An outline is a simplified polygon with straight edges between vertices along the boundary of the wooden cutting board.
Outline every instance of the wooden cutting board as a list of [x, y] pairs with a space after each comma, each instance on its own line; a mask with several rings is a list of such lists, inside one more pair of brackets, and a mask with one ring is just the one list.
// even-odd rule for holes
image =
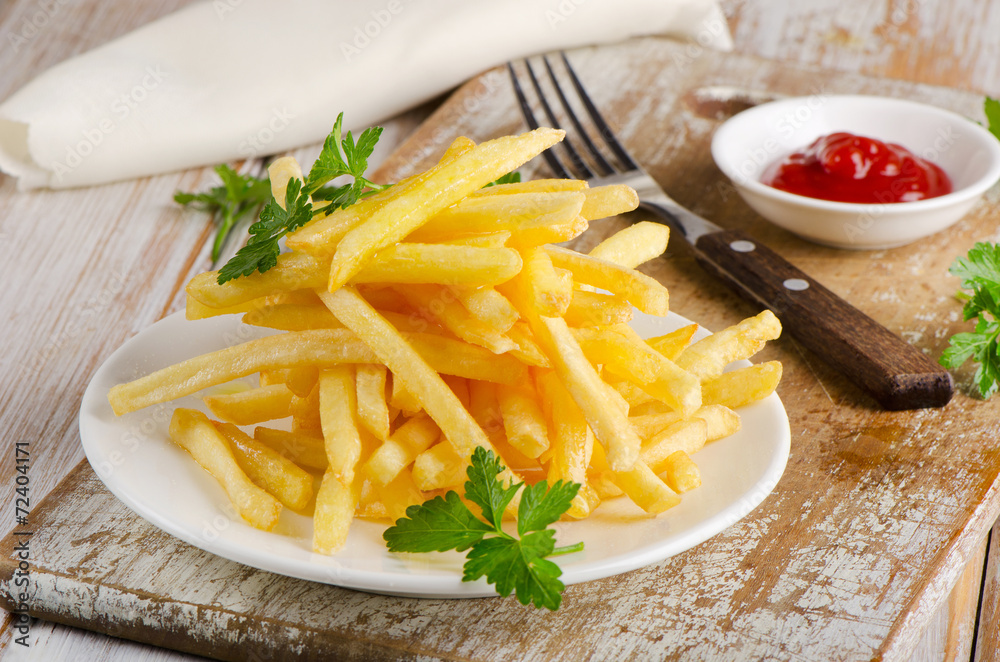
[[[133, 514], [105, 490], [87, 464], [80, 465], [32, 514], [29, 612], [45, 619], [225, 660], [391, 659], [406, 658], [499, 660], [668, 658], [699, 659], [905, 659], [999, 512], [1000, 404], [968, 398], [971, 369], [958, 373], [959, 394], [944, 409], [886, 413], [816, 357], [785, 337], [766, 349], [759, 360], [781, 359], [786, 369], [779, 393], [787, 406], [793, 437], [788, 467], [776, 489], [753, 514], [689, 552], [633, 572], [568, 588], [558, 613], [539, 612], [507, 599], [421, 600], [372, 595], [270, 574], [218, 558], [166, 535]], [[733, 87], [756, 99], [781, 94], [868, 93], [916, 99], [981, 119], [981, 97], [948, 89], [814, 70], [652, 38], [570, 53], [575, 67], [626, 145], [675, 199], [724, 226], [747, 231], [920, 349], [939, 356], [948, 335], [964, 329], [947, 265], [975, 241], [995, 238], [996, 189], [954, 228], [907, 247], [878, 252], [849, 252], [812, 245], [770, 225], [747, 208], [713, 165], [707, 148], [714, 128], [734, 108]], [[505, 71], [498, 68], [461, 87], [383, 168], [382, 177], [391, 181], [429, 164], [460, 133], [478, 140], [524, 130]], [[673, 310], [717, 330], [756, 312], [700, 271], [678, 239], [666, 256], [642, 267], [670, 287]], [[596, 222], [574, 247], [585, 250], [636, 217]], [[14, 609], [16, 555], [0, 562], [0, 599]], [[12, 535], [2, 543], [11, 551], [18, 539]]]

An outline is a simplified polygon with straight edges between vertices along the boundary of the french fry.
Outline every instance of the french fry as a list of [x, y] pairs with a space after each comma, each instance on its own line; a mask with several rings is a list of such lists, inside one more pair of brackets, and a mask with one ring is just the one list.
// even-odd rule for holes
[[406, 516], [406, 510], [409, 506], [422, 504], [426, 499], [425, 495], [417, 486], [409, 470], [404, 469], [389, 483], [382, 485], [375, 484], [375, 490], [385, 508], [387, 518], [393, 521]]
[[222, 315], [242, 313], [249, 313], [258, 309], [263, 303], [261, 300], [255, 299], [231, 306], [219, 308], [209, 306], [189, 295], [186, 298], [185, 317], [189, 320], [196, 320], [205, 319]]
[[617, 472], [631, 468], [638, 458], [641, 441], [627, 421], [627, 417], [609, 397], [609, 390], [586, 357], [562, 318], [548, 318], [535, 316], [530, 322], [534, 333], [551, 361], [554, 368], [584, 414], [597, 439], [606, 447], [610, 467]]
[[652, 315], [665, 316], [669, 310], [669, 296], [666, 288], [653, 278], [613, 263], [583, 255], [567, 249], [555, 246], [548, 246], [544, 249], [548, 252], [554, 266], [571, 271], [577, 282], [606, 290], [624, 298], [641, 311]]
[[390, 200], [361, 224], [347, 232], [337, 245], [331, 266], [328, 288], [332, 293], [344, 285], [368, 263], [376, 252], [401, 241], [432, 216], [498, 177], [515, 169], [542, 151], [563, 138], [564, 131], [541, 128], [519, 136], [499, 138], [482, 143], [448, 163], [433, 168], [414, 180], [414, 185], [397, 184], [397, 197]]
[[323, 370], [319, 378], [319, 406], [325, 449], [329, 463], [326, 473], [331, 474], [345, 485], [349, 485], [354, 481], [355, 469], [362, 452], [362, 443], [356, 415], [357, 410], [356, 389], [353, 367], [342, 365]]
[[254, 439], [270, 447], [299, 465], [320, 471], [325, 471], [329, 464], [323, 437], [317, 432], [308, 432], [304, 431], [294, 432], [261, 426], [257, 426], [254, 430]]
[[660, 364], [652, 357], [653, 351], [646, 345], [645, 350], [630, 337], [617, 332], [611, 327], [584, 327], [571, 330], [587, 358], [595, 365], [603, 365], [604, 369], [619, 376], [641, 384], [652, 382], [658, 377]]
[[442, 284], [493, 285], [510, 279], [521, 270], [521, 258], [515, 250], [508, 248], [483, 248], [471, 246], [422, 243], [400, 243], [386, 248], [376, 256], [351, 279], [351, 283]]
[[367, 473], [377, 485], [385, 485], [392, 481], [407, 467], [412, 463], [417, 456], [439, 440], [441, 432], [437, 425], [425, 414], [410, 419], [391, 435], [388, 440], [375, 449], [367, 461], [365, 468]]
[[174, 411], [169, 428], [169, 434], [172, 441], [185, 450], [210, 474], [218, 481], [243, 519], [256, 528], [270, 531], [277, 522], [282, 506], [275, 498], [253, 483], [239, 466], [226, 440], [203, 413], [191, 409], [179, 408]]
[[[680, 498], [643, 460], [637, 460], [630, 469], [622, 471], [612, 471], [603, 450], [598, 444], [594, 446], [593, 463], [600, 473], [601, 479], [609, 482], [628, 497], [634, 503], [650, 515], [657, 515], [679, 504]], [[600, 495], [603, 490], [608, 497], [614, 496], [614, 491], [595, 483], [596, 490]]]
[[377, 364], [359, 364], [356, 369], [357, 403], [358, 418], [361, 424], [378, 439], [383, 441], [389, 438], [391, 421], [386, 397], [387, 371], [384, 365]]
[[193, 358], [152, 373], [136, 380], [113, 387], [109, 393], [109, 400], [115, 413], [119, 415], [151, 405], [188, 395], [204, 388], [244, 377], [265, 370], [303, 366], [328, 366], [343, 363], [370, 363], [377, 360], [371, 350], [346, 328], [289, 333], [264, 337]]
[[[587, 471], [593, 451], [593, 435], [582, 412], [555, 373], [551, 371], [544, 371], [538, 377], [537, 382], [551, 427], [553, 452], [549, 465], [548, 479], [551, 484], [558, 479], [587, 485]], [[578, 493], [567, 513], [571, 517], [578, 519], [588, 516], [596, 496]]]
[[656, 366], [656, 375], [653, 380], [639, 385], [641, 389], [678, 411], [684, 416], [689, 416], [701, 406], [702, 402], [701, 386], [697, 377], [684, 370], [648, 345], [632, 328], [625, 325], [616, 325], [613, 330], [628, 339], [637, 353], [641, 353]]
[[649, 345], [669, 359], [675, 361], [680, 354], [688, 345], [691, 339], [698, 328], [698, 324], [690, 324], [676, 330], [667, 334], [645, 340]]
[[569, 306], [573, 293], [573, 276], [565, 270], [558, 270], [553, 267], [552, 262], [545, 250], [540, 248], [530, 248], [523, 251], [524, 266], [517, 278], [525, 289], [524, 295], [527, 299], [526, 305], [530, 306], [540, 315], [547, 317], [562, 317]]
[[682, 494], [701, 486], [700, 470], [688, 454], [683, 451], [677, 451], [666, 458], [663, 464], [662, 476], [667, 485], [677, 493]]
[[434, 242], [457, 236], [503, 231], [515, 232], [546, 227], [559, 226], [572, 222], [578, 217], [585, 200], [583, 192], [568, 192], [524, 193], [515, 193], [499, 196], [470, 196], [445, 209], [428, 219], [422, 226], [407, 237], [407, 241], [420, 242]]
[[[109, 400], [115, 413], [119, 415], [159, 403], [185, 396], [205, 388], [267, 370], [308, 366], [323, 368], [345, 363], [372, 363], [379, 360], [371, 349], [348, 329], [321, 329], [268, 336], [190, 359], [155, 372], [128, 383], [117, 385], [109, 391]], [[477, 379], [486, 379], [503, 383], [516, 383], [526, 375], [526, 368], [512, 357], [496, 356], [484, 349], [466, 343], [428, 334], [409, 334], [408, 340], [439, 372]]]
[[604, 326], [629, 322], [633, 316], [633, 308], [624, 298], [614, 295], [574, 289], [570, 303], [563, 316], [569, 326], [573, 327]]
[[528, 248], [546, 244], [566, 242], [579, 236], [585, 232], [589, 226], [588, 222], [581, 216], [577, 216], [569, 220], [561, 223], [537, 224], [526, 225], [511, 231], [511, 237], [508, 241], [508, 246], [520, 248]]
[[524, 386], [513, 386], [499, 385], [496, 391], [497, 399], [508, 443], [529, 458], [536, 458], [549, 448], [547, 424], [537, 400], [538, 396], [535, 391]]
[[324, 306], [315, 304], [287, 303], [279, 303], [256, 308], [248, 312], [243, 316], [242, 321], [249, 325], [288, 331], [301, 331], [315, 329], [323, 329], [344, 328]]
[[[389, 202], [410, 189], [412, 183], [421, 177], [422, 173], [404, 179], [393, 186], [363, 199], [357, 203], [334, 213], [321, 215], [297, 230], [286, 235], [286, 245], [294, 251], [311, 252], [322, 255], [329, 255], [331, 251], [347, 233]], [[475, 146], [474, 142], [465, 137], [458, 137], [451, 144], [439, 162], [439, 166], [452, 162], [460, 156], [468, 152]]]
[[514, 384], [521, 383], [528, 377], [527, 368], [516, 358], [509, 353], [498, 355], [482, 347], [431, 333], [407, 333], [404, 338], [420, 357], [438, 373], [505, 384]]
[[782, 364], [776, 360], [722, 373], [717, 377], [709, 379], [702, 383], [703, 398], [707, 404], [717, 404], [732, 408], [738, 408], [765, 398], [773, 392], [780, 380], [782, 372]]
[[519, 193], [583, 191], [589, 187], [585, 180], [559, 179], [538, 179], [519, 182], [489, 186], [471, 193], [469, 197], [481, 197]]
[[469, 343], [483, 347], [496, 354], [502, 354], [515, 348], [516, 344], [491, 325], [471, 315], [457, 299], [450, 289], [431, 285], [412, 285], [404, 289], [400, 288], [400, 293], [421, 316], [431, 321], [437, 321], [456, 336]]
[[251, 438], [247, 434], [231, 423], [214, 423], [215, 427], [227, 440], [239, 466], [254, 483], [276, 498], [284, 505], [295, 510], [303, 510], [310, 502], [314, 493], [313, 486], [314, 480], [313, 476], [299, 467], [289, 459], [265, 444]]
[[683, 451], [690, 455], [703, 447], [707, 439], [707, 424], [704, 420], [697, 418], [691, 418], [674, 423], [655, 435], [642, 446], [641, 457], [643, 462], [655, 473], [663, 472], [665, 459], [676, 451]]
[[476, 446], [490, 447], [489, 441], [482, 430], [437, 373], [392, 325], [382, 317], [349, 286], [333, 292], [322, 292], [321, 298], [339, 320], [367, 343], [392, 373], [394, 378], [402, 381], [428, 414], [438, 425], [448, 440], [463, 457], [470, 457]]
[[393, 377], [391, 381], [391, 394], [389, 403], [392, 408], [403, 412], [408, 415], [412, 415], [422, 411], [422, 404], [407, 387], [403, 380]]
[[488, 232], [480, 234], [466, 235], [455, 238], [444, 240], [438, 243], [446, 245], [465, 246], [495, 249], [504, 248], [507, 244], [511, 237], [511, 232], [507, 230], [502, 231]]
[[[584, 191], [585, 201], [580, 213], [582, 217], [588, 220], [595, 220], [620, 214], [635, 210], [638, 206], [639, 200], [636, 191], [628, 186], [619, 184], [589, 188]], [[664, 246], [660, 253], [665, 249], [665, 241]]]
[[748, 318], [728, 328], [699, 340], [685, 349], [677, 358], [677, 365], [694, 374], [703, 381], [721, 375], [724, 369], [730, 362], [751, 357], [763, 347], [766, 341], [776, 339], [781, 333], [781, 324], [771, 311], [765, 310], [753, 318]]
[[453, 445], [445, 441], [436, 444], [420, 454], [415, 458], [412, 471], [412, 477], [417, 488], [423, 491], [431, 491], [439, 489], [451, 488], [462, 484], [466, 478], [466, 469], [468, 465], [468, 458], [457, 452]]
[[283, 384], [273, 384], [234, 393], [205, 396], [204, 401], [214, 415], [224, 421], [242, 426], [288, 417], [293, 393]]
[[316, 505], [313, 518], [313, 551], [323, 554], [331, 554], [341, 549], [346, 542], [349, 528], [360, 499], [360, 486], [357, 480], [345, 485], [332, 471], [328, 470], [323, 476], [320, 488], [316, 496]]
[[296, 432], [303, 431], [321, 431], [322, 423], [319, 402], [319, 388], [315, 384], [306, 397], [293, 396], [290, 406], [290, 411], [292, 418], [292, 430]]
[[510, 354], [527, 366], [547, 368], [551, 365], [549, 360], [535, 340], [528, 324], [522, 320], [514, 324], [507, 332], [507, 336], [517, 344], [516, 349], [511, 350]]
[[451, 288], [458, 300], [473, 317], [491, 326], [501, 333], [508, 331], [519, 318], [517, 311], [509, 301], [493, 287], [486, 286], [473, 288], [465, 286], [459, 286]]
[[633, 268], [663, 254], [666, 249], [669, 238], [669, 229], [666, 225], [646, 221], [642, 221], [626, 228], [607, 238], [590, 251], [589, 256], [618, 264], [624, 267]]
[[212, 308], [224, 308], [238, 305], [279, 292], [287, 292], [305, 288], [314, 289], [324, 287], [326, 282], [325, 272], [328, 268], [329, 261], [303, 253], [293, 252], [279, 255], [277, 265], [263, 273], [255, 272], [249, 275], [231, 280], [221, 285], [217, 283], [218, 271], [207, 272], [194, 276], [186, 287], [187, 294], [201, 303]]
[[[631, 415], [635, 415], [637, 409], [649, 403], [654, 403], [661, 406], [656, 409], [668, 408], [672, 413], [674, 410], [668, 407], [643, 390], [632, 382], [623, 379], [611, 382], [611, 386], [629, 405], [629, 410]], [[655, 413], [663, 413], [659, 411]]]
[[285, 378], [285, 384], [292, 393], [303, 398], [308, 397], [316, 385], [319, 378], [319, 367], [312, 365], [290, 367]]
[[286, 156], [275, 159], [268, 167], [268, 173], [271, 186], [272, 195], [281, 208], [285, 208], [286, 193], [288, 182], [292, 179], [304, 180], [303, 174], [300, 166], [294, 157]]

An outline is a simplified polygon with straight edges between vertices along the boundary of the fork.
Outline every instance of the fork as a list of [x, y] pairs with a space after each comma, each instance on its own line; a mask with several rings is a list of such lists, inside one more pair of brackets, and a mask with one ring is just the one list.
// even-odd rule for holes
[[[745, 233], [724, 229], [676, 203], [623, 147], [597, 109], [564, 53], [559, 54], [575, 95], [606, 150], [596, 145], [575, 111], [547, 55], [541, 58], [559, 104], [572, 127], [562, 144], [569, 162], [560, 159], [551, 148], [542, 155], [557, 177], [586, 179], [590, 185], [626, 184], [637, 191], [640, 206], [687, 240], [696, 260], [707, 271], [722, 279], [731, 289], [751, 303], [773, 310], [785, 328], [801, 343], [872, 396], [884, 409], [897, 410], [944, 406], [953, 394], [952, 375], [919, 351]], [[563, 128], [529, 61], [522, 63], [547, 120], [553, 128]], [[507, 65], [525, 122], [533, 129], [540, 126], [513, 64]]]

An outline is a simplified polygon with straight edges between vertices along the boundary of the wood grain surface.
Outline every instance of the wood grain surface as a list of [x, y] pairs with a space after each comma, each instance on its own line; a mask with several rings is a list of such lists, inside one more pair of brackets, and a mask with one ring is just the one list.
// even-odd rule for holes
[[[444, 659], [552, 659], [648, 657], [807, 659], [907, 659], [1000, 511], [996, 485], [1000, 456], [990, 443], [998, 433], [997, 408], [960, 394], [944, 409], [888, 413], [792, 340], [781, 339], [759, 358], [782, 360], [786, 372], [780, 391], [788, 406], [794, 444], [786, 473], [773, 494], [750, 516], [718, 536], [671, 560], [611, 579], [570, 587], [561, 611], [545, 616], [502, 600], [421, 601], [365, 595], [271, 575], [217, 559], [154, 531], [105, 494], [85, 468], [76, 474], [53, 507], [36, 516], [53, 519], [38, 539], [47, 556], [37, 560], [38, 610], [57, 621], [233, 660], [253, 649], [263, 660], [289, 649], [383, 658], [423, 654]], [[622, 138], [674, 198], [702, 215], [761, 240], [917, 347], [936, 356], [960, 324], [953, 283], [945, 275], [949, 258], [992, 230], [990, 218], [998, 201], [993, 195], [951, 231], [907, 248], [852, 254], [814, 246], [765, 223], [732, 194], [709, 158], [707, 143], [719, 119], [714, 105], [700, 103], [699, 89], [740, 86], [773, 93], [813, 93], [821, 72], [744, 56], [706, 53], [678, 67], [686, 47], [666, 40], [647, 39], [573, 53], [573, 63]], [[494, 71], [465, 86], [420, 127], [386, 165], [383, 176], [392, 181], [435, 159], [456, 134], [481, 139], [522, 130], [509, 85], [502, 71]], [[712, 328], [722, 328], [756, 312], [698, 268], [684, 247], [672, 244], [670, 254], [642, 268], [670, 287], [673, 309]], [[846, 74], [822, 76], [823, 93], [861, 91], [919, 99], [979, 118], [981, 97], [952, 90]], [[597, 223], [575, 243], [584, 250], [629, 221], [613, 219]], [[958, 383], [967, 390], [970, 376], [960, 372]]]
[[[0, 322], [7, 344], [2, 360], [0, 421], [9, 439], [30, 442], [35, 460], [31, 495], [35, 504], [82, 458], [75, 419], [80, 397], [92, 371], [122, 340], [178, 306], [177, 288], [189, 274], [209, 266], [203, 246], [211, 231], [202, 218], [181, 213], [168, 202], [175, 187], [200, 188], [212, 179], [209, 172], [198, 171], [76, 191], [19, 194], [8, 177], [0, 181], [0, 237], [18, 249], [13, 258], [0, 263], [0, 275], [8, 285], [0, 296], [5, 315]], [[967, 401], [946, 413], [947, 426], [931, 414], [901, 421], [891, 414], [859, 413], [856, 396], [806, 353], [793, 346], [801, 364], [780, 390], [830, 399], [832, 409], [816, 408], [794, 435], [802, 444], [796, 455], [818, 453], [827, 463], [824, 470], [843, 472], [843, 483], [825, 497], [866, 505], [869, 526], [908, 529], [938, 541], [945, 528], [937, 514], [952, 509], [965, 513], [968, 528], [942, 549], [931, 548], [903, 572], [918, 572], [927, 563], [947, 571], [925, 582], [934, 599], [913, 599], [903, 608], [910, 614], [905, 641], [897, 638], [894, 653], [911, 648], [921, 622], [938, 624], [925, 632], [919, 659], [940, 659], [965, 645], [944, 646], [951, 616], [967, 615], [968, 598], [949, 611], [944, 597], [957, 576], [975, 576], [975, 563], [965, 573], [960, 562], [989, 528], [989, 512], [955, 502], [950, 488], [968, 476], [957, 469], [924, 508], [893, 507], [890, 495], [869, 503], [867, 485], [902, 484], [915, 465], [937, 462], [936, 451], [950, 444], [980, 444], [997, 436], [997, 406]], [[818, 67], [815, 82], [831, 71], [868, 74], [1000, 95], [1000, 7], [988, 0], [850, 0], [801, 2], [723, 0], [738, 52]], [[998, 239], [994, 223], [975, 215], [944, 238], [921, 243], [920, 250], [903, 249], [844, 259], [842, 253], [794, 241], [778, 243], [750, 219], [743, 224], [796, 264], [918, 345], [938, 352], [947, 333], [958, 328], [957, 312], [948, 312], [946, 326], [939, 326], [939, 305], [955, 286], [944, 273], [950, 260], [977, 239]], [[54, 5], [34, 31], [26, 27], [41, 9], [37, 0], [14, 0], [0, 6], [0, 23], [6, 42], [0, 53], [0, 96], [7, 95], [48, 67], [183, 5], [186, 1], [111, 3], [84, 1]], [[32, 650], [6, 649], [4, 659], [182, 659], [177, 655], [55, 625], [35, 623]], [[998, 547], [993, 545], [980, 623], [977, 657], [996, 652]], [[783, 560], [799, 570], [794, 582], [778, 585], [786, 594], [803, 593], [806, 607], [837, 596], [843, 585], [808, 571], [799, 557]], [[685, 196], [673, 189], [674, 196], [721, 221], [732, 211], [749, 214], [727, 191], [696, 188]], [[13, 454], [4, 457], [0, 479], [5, 498], [0, 513], [0, 532], [13, 528]], [[662, 165], [660, 179], [681, 188], [712, 170], [707, 162], [688, 177], [677, 169]], [[740, 310], [722, 289], [708, 289], [707, 304]], [[982, 447], [969, 452], [972, 471], [989, 465], [995, 458]], [[422, 115], [418, 112], [382, 142], [389, 146], [401, 139]], [[712, 567], [744, 572], [736, 554], [718, 559]], [[869, 569], [849, 554], [840, 569], [844, 575]], [[940, 436], [926, 443], [910, 441], [933, 422]], [[681, 60], [695, 60], [701, 51], [692, 45]], [[824, 430], [841, 441], [835, 446], [818, 434]], [[769, 548], [759, 536], [743, 544]], [[863, 278], [878, 278], [882, 288], [865, 285]], [[971, 113], [974, 99], [957, 94]], [[967, 418], [966, 408], [976, 408], [982, 418]], [[989, 485], [973, 486], [991, 500]], [[0, 645], [9, 640], [8, 624], [0, 634]], [[867, 581], [854, 590], [879, 590]], [[816, 524], [804, 514], [800, 529]], [[749, 70], [741, 82], [759, 82]], [[930, 614], [934, 604], [946, 605], [937, 615]], [[959, 380], [967, 389], [969, 373], [962, 373]], [[491, 112], [476, 100], [475, 112]], [[825, 559], [836, 567], [835, 551]]]

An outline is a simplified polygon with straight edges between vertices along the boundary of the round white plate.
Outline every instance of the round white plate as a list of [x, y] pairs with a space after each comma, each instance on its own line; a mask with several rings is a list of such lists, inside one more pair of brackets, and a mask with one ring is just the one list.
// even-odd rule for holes
[[[110, 388], [176, 362], [263, 335], [268, 332], [244, 325], [233, 315], [189, 322], [178, 312], [149, 327], [125, 343], [98, 369], [83, 398], [80, 419], [81, 439], [90, 464], [107, 487], [132, 510], [157, 527], [201, 549], [250, 566], [285, 575], [371, 592], [414, 597], [479, 597], [496, 595], [485, 581], [461, 582], [462, 553], [390, 554], [381, 537], [386, 525], [360, 520], [353, 521], [345, 548], [333, 557], [311, 552], [312, 519], [285, 509], [276, 528], [269, 533], [252, 528], [237, 515], [219, 484], [168, 438], [167, 425], [175, 406], [205, 409], [199, 397], [191, 396], [116, 418], [106, 398]], [[589, 519], [556, 524], [559, 546], [584, 541], [585, 551], [558, 558], [566, 585], [614, 575], [654, 563], [691, 548], [743, 518], [770, 493], [783, 473], [790, 447], [790, 430], [785, 410], [775, 394], [740, 411], [743, 429], [736, 434], [710, 444], [693, 456], [702, 473], [703, 486], [683, 496], [680, 505], [655, 518], [648, 518], [624, 497], [605, 502]], [[660, 335], [690, 322], [679, 315], [657, 318], [638, 314], [634, 326], [644, 336]]]

